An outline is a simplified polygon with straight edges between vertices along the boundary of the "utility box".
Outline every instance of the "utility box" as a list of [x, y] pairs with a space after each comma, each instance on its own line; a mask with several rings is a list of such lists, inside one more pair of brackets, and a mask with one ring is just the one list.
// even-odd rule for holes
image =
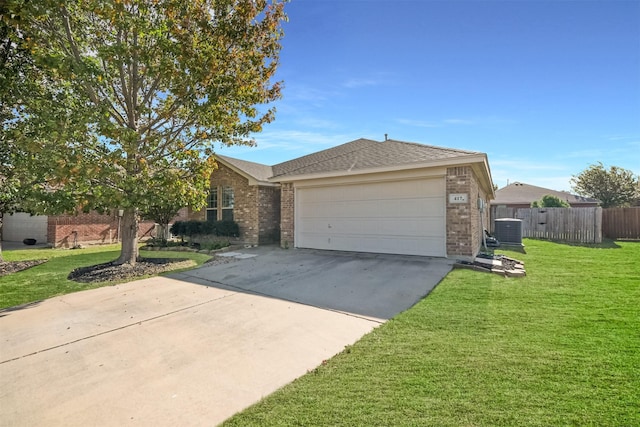
[[522, 246], [522, 220], [511, 218], [500, 218], [494, 220], [494, 235], [501, 244]]

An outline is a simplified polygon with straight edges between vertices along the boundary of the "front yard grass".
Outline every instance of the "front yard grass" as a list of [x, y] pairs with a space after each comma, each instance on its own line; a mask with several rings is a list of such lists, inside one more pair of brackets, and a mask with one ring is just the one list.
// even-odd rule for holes
[[[5, 261], [16, 261], [40, 259], [48, 259], [47, 262], [23, 271], [0, 277], [0, 309], [37, 301], [59, 295], [115, 284], [121, 282], [80, 283], [68, 280], [67, 276], [75, 268], [104, 263], [117, 259], [119, 252], [119, 245], [107, 245], [103, 246], [91, 246], [86, 248], [73, 250], [57, 249], [35, 249], [6, 251], [2, 252]], [[189, 252], [151, 252], [147, 251], [140, 254], [146, 258], [186, 258], [194, 260], [199, 266], [211, 257], [207, 255]]]
[[640, 243], [617, 242], [599, 247], [582, 247], [525, 239], [526, 253], [499, 251], [526, 262], [527, 278], [507, 279], [495, 275], [467, 270], [453, 270], [429, 296], [410, 309], [375, 330], [331, 360], [224, 423], [228, 426], [281, 426], [298, 425], [353, 426], [386, 425], [488, 426], [501, 425], [524, 426], [597, 425], [640, 426]]

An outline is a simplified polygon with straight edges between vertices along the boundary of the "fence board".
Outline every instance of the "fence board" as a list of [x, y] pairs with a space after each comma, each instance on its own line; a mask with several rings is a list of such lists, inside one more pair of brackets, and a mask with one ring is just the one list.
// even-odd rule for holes
[[640, 239], [640, 207], [631, 207], [627, 208], [608, 208], [603, 210], [603, 217], [602, 222], [603, 234], [607, 237], [613, 239]]
[[494, 219], [503, 218], [516, 218], [522, 220], [522, 229], [523, 237], [536, 238], [578, 243], [600, 243], [602, 239], [602, 209], [598, 207], [588, 208], [513, 208], [494, 206], [491, 213], [492, 225]]

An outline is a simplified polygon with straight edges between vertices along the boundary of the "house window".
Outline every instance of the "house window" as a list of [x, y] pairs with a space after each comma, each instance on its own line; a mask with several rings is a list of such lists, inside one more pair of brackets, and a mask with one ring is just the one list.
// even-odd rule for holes
[[232, 187], [222, 187], [222, 208], [221, 219], [225, 221], [233, 221], [234, 196], [234, 192]]
[[217, 188], [212, 188], [207, 198], [206, 219], [208, 221], [217, 221], [218, 213], [218, 193]]

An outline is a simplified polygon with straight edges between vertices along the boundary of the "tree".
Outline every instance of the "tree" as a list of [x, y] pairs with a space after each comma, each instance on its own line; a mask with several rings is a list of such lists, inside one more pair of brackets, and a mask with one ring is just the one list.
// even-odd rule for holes
[[[35, 153], [29, 153], [22, 145], [18, 143], [20, 132], [31, 133], [33, 129], [17, 126], [18, 117], [27, 113], [22, 101], [29, 97], [48, 98], [45, 95], [49, 88], [48, 81], [36, 66], [30, 51], [20, 41], [20, 35], [16, 24], [20, 22], [20, 14], [10, 14], [7, 5], [3, 2], [0, 6], [0, 69], [0, 122], [2, 126], [0, 137], [0, 235], [2, 231], [4, 215], [18, 211], [52, 213], [66, 210], [73, 206], [70, 199], [65, 197], [56, 189], [49, 185], [52, 170], [50, 161], [55, 159], [56, 153], [49, 153], [45, 156]], [[0, 244], [0, 261], [3, 261], [1, 243]]]
[[179, 210], [184, 207], [177, 203], [172, 199], [165, 199], [167, 200], [157, 202], [159, 203], [149, 207], [146, 212], [142, 214], [142, 218], [151, 220], [159, 224], [159, 234], [155, 237], [166, 244], [168, 238], [169, 228], [169, 224], [172, 219], [178, 215]]
[[55, 179], [50, 186], [64, 190], [63, 194], [72, 195], [81, 209], [123, 209], [121, 254], [115, 263], [135, 263], [138, 256], [137, 235], [140, 212], [148, 212], [158, 199], [169, 193], [179, 206], [204, 207], [213, 165], [214, 144], [254, 144], [249, 136], [274, 118], [274, 108], [259, 107], [280, 98], [281, 83], [271, 81], [278, 65], [284, 0], [157, 0], [80, 0], [75, 2], [8, 0], [9, 11], [22, 19], [13, 24], [23, 46], [27, 48], [49, 85], [45, 96], [22, 98], [14, 140], [30, 152], [49, 157]]
[[535, 201], [531, 203], [531, 208], [555, 207], [567, 208], [570, 207], [569, 203], [563, 200], [556, 196], [552, 195], [544, 195], [539, 201]]
[[615, 166], [611, 166], [608, 171], [600, 162], [596, 165], [592, 165], [581, 173], [571, 179], [573, 190], [578, 194], [592, 198], [599, 199], [603, 208], [629, 205], [635, 199], [638, 186], [638, 178], [634, 175], [632, 171]]

